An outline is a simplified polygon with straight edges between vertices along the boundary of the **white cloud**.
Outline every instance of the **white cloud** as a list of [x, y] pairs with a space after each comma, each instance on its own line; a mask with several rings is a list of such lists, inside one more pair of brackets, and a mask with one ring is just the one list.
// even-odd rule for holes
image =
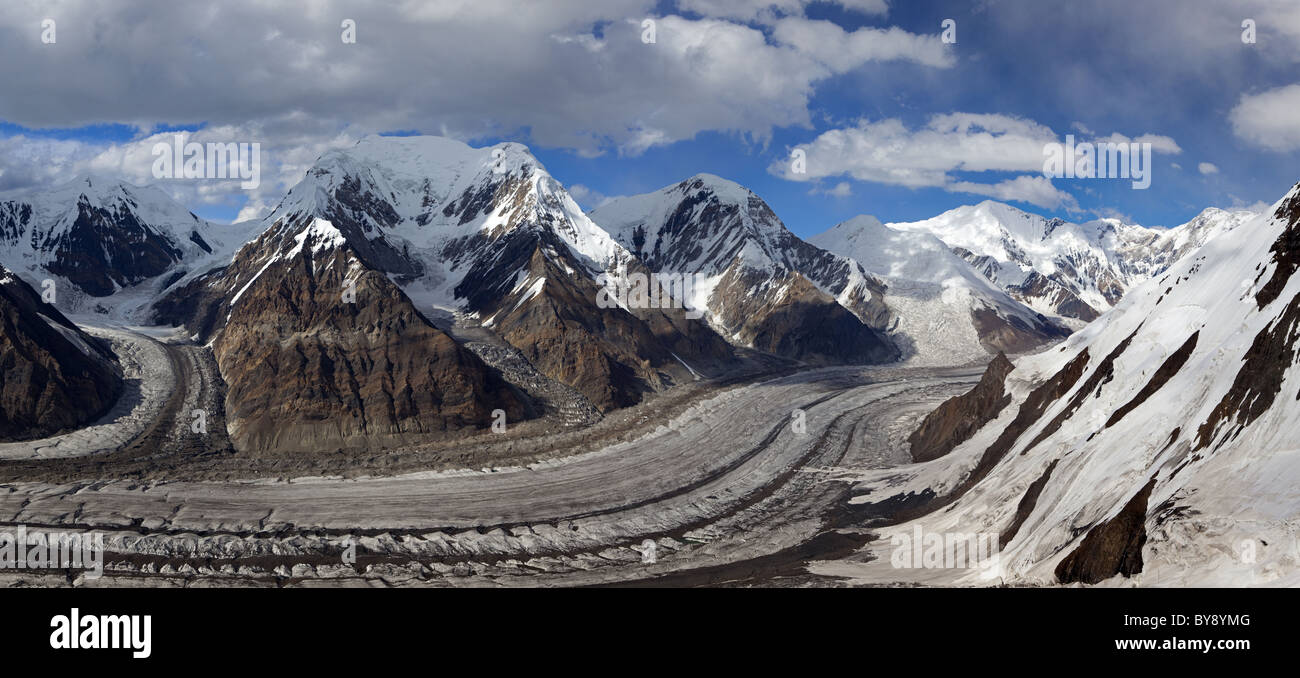
[[[800, 148], [805, 152], [804, 173], [794, 173], [792, 164], [782, 159], [768, 169], [774, 174], [794, 181], [813, 181], [827, 177], [847, 176], [858, 180], [916, 188], [937, 187], [950, 191], [985, 195], [1004, 200], [1016, 200], [1050, 208], [1078, 209], [1075, 197], [1055, 187], [1043, 173], [1045, 145], [1060, 143], [1059, 135], [1048, 127], [1024, 118], [999, 114], [956, 113], [932, 115], [922, 127], [910, 130], [900, 119], [860, 120], [855, 127], [828, 130]], [[1151, 143], [1154, 151], [1175, 154], [1182, 150], [1172, 138], [1151, 133], [1132, 138], [1117, 133], [1096, 141]], [[955, 178], [954, 172], [996, 172], [1033, 173], [993, 182], [979, 182]]]
[[773, 25], [773, 38], [779, 43], [792, 47], [799, 53], [813, 58], [837, 73], [846, 72], [871, 61], [907, 60], [935, 67], [948, 67], [954, 62], [952, 54], [943, 44], [937, 35], [918, 35], [893, 27], [887, 29], [863, 28], [850, 32], [829, 21], [792, 17], [779, 20]]
[[1198, 164], [1198, 171], [1203, 175], [1217, 174], [1219, 172], [1219, 168], [1214, 164], [1207, 162], [1202, 162]]
[[582, 208], [589, 211], [604, 205], [624, 196], [608, 196], [583, 184], [575, 184], [568, 187], [567, 191]]
[[806, 174], [794, 174], [785, 162], [772, 167], [776, 174], [795, 180], [847, 175], [859, 180], [915, 187], [940, 186], [950, 183], [949, 171], [1041, 171], [1043, 164], [1043, 145], [1058, 140], [1049, 128], [1025, 119], [996, 114], [953, 113], [932, 116], [924, 127], [910, 131], [898, 118], [875, 121], [861, 120], [856, 127], [829, 130], [802, 147], [807, 154]]
[[[374, 131], [415, 129], [470, 140], [526, 133], [530, 143], [593, 155], [612, 150], [633, 154], [716, 130], [766, 141], [776, 127], [810, 126], [809, 102], [821, 81], [872, 62], [909, 61], [928, 66], [947, 66], [951, 59], [935, 35], [917, 35], [895, 28], [848, 31], [800, 18], [805, 2], [695, 1], [707, 18], [656, 17], [656, 43], [643, 43], [641, 22], [661, 8], [652, 0], [547, 0], [449, 0], [393, 3], [376, 0], [316, 0], [308, 9], [260, 0], [230, 0], [205, 8], [200, 22], [184, 3], [150, 3], [146, 12], [136, 3], [70, 1], [19, 4], [0, 13], [0, 82], [9, 96], [0, 97], [0, 119], [33, 128], [67, 128], [100, 123], [241, 125], [297, 112], [325, 123]], [[781, 38], [748, 25], [719, 18], [766, 6], [788, 9]], [[40, 45], [37, 27], [44, 16], [61, 16], [57, 45]], [[880, 13], [888, 8], [878, 0], [841, 0], [844, 7]], [[341, 42], [340, 16], [356, 20], [356, 44]], [[815, 33], [834, 41], [836, 51], [806, 39]]]
[[[735, 19], [743, 21], [755, 21], [770, 20], [778, 14], [785, 15], [794, 15], [801, 14], [806, 6], [815, 0], [681, 0], [678, 4], [679, 9], [710, 17]], [[887, 0], [828, 0], [832, 3], [847, 9], [871, 15], [882, 15], [888, 12]]]
[[1115, 219], [1126, 224], [1135, 224], [1137, 223], [1131, 216], [1112, 207], [1102, 207], [1091, 211], [1097, 216], [1104, 219]]
[[811, 195], [824, 195], [839, 198], [844, 198], [852, 196], [852, 190], [849, 182], [839, 182], [832, 187], [827, 189], [819, 187], [814, 187], [810, 192]]
[[1253, 212], [1257, 214], [1261, 214], [1270, 210], [1273, 204], [1260, 200], [1248, 203], [1236, 195], [1229, 194], [1231, 201], [1224, 209], [1245, 210]]
[[1062, 207], [1073, 210], [1078, 208], [1077, 202], [1073, 196], [1054, 187], [1048, 177], [1023, 175], [994, 184], [988, 184], [964, 181], [952, 183], [943, 187], [950, 192], [970, 193], [987, 196], [1003, 201], [1011, 200], [1024, 202], [1051, 209]]
[[1091, 139], [1091, 143], [1142, 144], [1150, 144], [1153, 152], [1177, 155], [1182, 153], [1181, 147], [1171, 138], [1167, 136], [1151, 134], [1144, 134], [1134, 138], [1118, 133], [1113, 133], [1108, 136]]
[[160, 179], [153, 176], [154, 144], [173, 143], [175, 132], [143, 134], [129, 141], [118, 143], [95, 143], [16, 136], [0, 140], [0, 188], [55, 185], [84, 174], [103, 174], [137, 184], [153, 184], [171, 194], [178, 202], [193, 207], [203, 205], [240, 206], [239, 219], [257, 217], [269, 211], [283, 194], [300, 180], [324, 151], [353, 145], [365, 132], [317, 122], [298, 114], [255, 123], [206, 127], [192, 133], [182, 133], [184, 142], [259, 143], [260, 185], [250, 190], [241, 189], [239, 179]]
[[1252, 95], [1243, 95], [1229, 115], [1234, 133], [1245, 141], [1259, 147], [1274, 151], [1288, 151], [1300, 149], [1300, 94], [1300, 84], [1295, 84]]

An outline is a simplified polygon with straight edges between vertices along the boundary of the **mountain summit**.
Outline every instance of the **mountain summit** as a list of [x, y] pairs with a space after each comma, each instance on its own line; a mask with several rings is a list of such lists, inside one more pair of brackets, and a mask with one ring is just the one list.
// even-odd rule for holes
[[1102, 219], [1078, 224], [1028, 213], [1000, 202], [986, 201], [977, 205], [955, 208], [930, 219], [916, 222], [887, 224], [897, 231], [928, 233], [938, 238], [1014, 298], [1045, 314], [1087, 322], [1116, 304], [1127, 290], [1162, 272], [1180, 256], [1217, 234], [1230, 230], [1255, 215], [1247, 211], [1207, 210], [1186, 225], [1163, 231], [1124, 223], [1117, 219]]
[[892, 317], [884, 301], [884, 284], [852, 261], [812, 245], [793, 235], [760, 197], [737, 184], [706, 173], [650, 193], [617, 199], [592, 211], [591, 217], [657, 274], [700, 276], [694, 307], [703, 308], [711, 326], [734, 343], [794, 359], [839, 362], [889, 362], [901, 356], [884, 331]]

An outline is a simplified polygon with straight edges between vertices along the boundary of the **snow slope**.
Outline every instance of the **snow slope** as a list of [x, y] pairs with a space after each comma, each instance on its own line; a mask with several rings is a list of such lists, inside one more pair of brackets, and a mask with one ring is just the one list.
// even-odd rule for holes
[[896, 313], [898, 321], [893, 334], [905, 336], [915, 347], [910, 363], [920, 365], [953, 365], [987, 361], [990, 352], [971, 315], [978, 310], [992, 311], [1002, 318], [1016, 318], [1026, 326], [1045, 325], [1045, 319], [1008, 295], [954, 253], [941, 241], [928, 233], [895, 229], [868, 215], [862, 215], [841, 223], [809, 240], [814, 245], [857, 261], [869, 272], [884, 279], [887, 283], [886, 302]]
[[[922, 525], [926, 531], [1012, 534], [999, 556], [998, 579], [1012, 583], [1104, 582], [1109, 585], [1300, 585], [1300, 452], [1294, 429], [1300, 418], [1300, 372], [1297, 353], [1300, 325], [1300, 188], [1299, 184], [1270, 209], [1179, 260], [1158, 277], [1134, 288], [1115, 307], [1054, 350], [1020, 360], [1005, 382], [1014, 402], [945, 458], [911, 467], [901, 476], [867, 480], [859, 503], [930, 487], [939, 497], [961, 494], [948, 508], [886, 531], [885, 540]], [[969, 571], [920, 572], [825, 565], [825, 569], [873, 580], [920, 578], [935, 582], [988, 583]], [[1069, 386], [1033, 415], [1030, 393], [1053, 381]], [[1025, 425], [1001, 455], [988, 456], [1019, 420]], [[987, 473], [962, 494], [962, 482], [983, 457]], [[1036, 480], [1041, 486], [1035, 501], [1028, 490]]]

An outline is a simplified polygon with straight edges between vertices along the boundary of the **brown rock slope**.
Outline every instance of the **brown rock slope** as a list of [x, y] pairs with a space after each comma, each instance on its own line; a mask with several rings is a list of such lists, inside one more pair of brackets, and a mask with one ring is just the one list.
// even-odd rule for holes
[[231, 439], [240, 450], [322, 451], [412, 443], [432, 436], [481, 429], [493, 423], [493, 410], [503, 410], [509, 423], [523, 415], [522, 397], [478, 359], [428, 322], [386, 276], [365, 266], [345, 238], [327, 222], [307, 218], [291, 223], [279, 223], [241, 251], [229, 267], [194, 281], [169, 296], [158, 308], [161, 319], [184, 321], [204, 341], [215, 335], [212, 346], [223, 378], [228, 384], [226, 403]]
[[927, 416], [909, 438], [912, 457], [917, 462], [929, 461], [944, 456], [958, 445], [967, 440], [985, 424], [994, 419], [1011, 400], [1011, 396], [1005, 392], [1005, 379], [1015, 366], [1000, 352], [989, 364], [979, 383], [969, 392], [946, 401]]
[[19, 440], [49, 436], [93, 421], [108, 410], [121, 392], [122, 378], [114, 356], [100, 341], [82, 332], [51, 305], [44, 303], [34, 289], [0, 266], [0, 440]]
[[570, 273], [583, 265], [546, 230], [518, 229], [502, 235], [498, 241], [503, 253], [529, 253], [527, 260], [512, 261], [503, 256], [490, 260], [492, 277], [514, 280], [515, 274], [504, 275], [502, 271], [524, 271], [513, 291], [476, 295], [470, 305], [508, 342], [518, 348], [542, 373], [576, 389], [603, 411], [636, 404], [644, 395], [693, 378], [694, 372], [707, 373], [734, 359], [731, 347], [701, 321], [688, 319], [680, 309], [601, 307], [597, 300], [601, 287], [589, 277]]

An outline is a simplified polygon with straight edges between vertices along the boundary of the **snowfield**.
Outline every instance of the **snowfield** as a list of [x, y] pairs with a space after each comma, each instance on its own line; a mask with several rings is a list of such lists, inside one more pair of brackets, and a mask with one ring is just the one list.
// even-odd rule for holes
[[[1127, 506], [1138, 506], [1146, 542], [1140, 546], [1141, 572], [1107, 578], [1105, 585], [1300, 586], [1300, 449], [1294, 436], [1300, 410], [1297, 392], [1295, 301], [1300, 291], [1300, 276], [1291, 276], [1276, 296], [1261, 307], [1257, 295], [1279, 268], [1270, 251], [1285, 229], [1295, 227], [1297, 187], [1270, 211], [1209, 242], [1158, 277], [1135, 288], [1109, 312], [1053, 350], [1020, 360], [1006, 382], [1014, 403], [945, 458], [897, 471], [862, 475], [858, 503], [931, 490], [940, 496], [956, 487], [992, 442], [1012, 421], [1030, 391], [1083, 356], [1088, 364], [1072, 389], [1051, 404], [991, 471], [947, 509], [886, 529], [870, 551], [878, 559], [867, 563], [826, 562], [812, 568], [820, 574], [851, 577], [858, 582], [914, 581], [937, 584], [988, 584], [973, 571], [957, 569], [899, 569], [890, 566], [891, 540], [918, 528], [937, 533], [1005, 532], [1032, 483], [1047, 478], [1019, 528], [1000, 553], [997, 583], [1048, 585], [1058, 583], [1058, 565], [1080, 547], [1089, 531], [1116, 519]], [[1186, 361], [1163, 384], [1153, 378], [1164, 364], [1176, 365], [1183, 347]], [[1112, 378], [1104, 376], [1108, 356]], [[1226, 405], [1228, 417], [1215, 417]]]
[[957, 365], [987, 362], [989, 355], [971, 321], [972, 311], [989, 308], [1003, 317], [1029, 317], [1034, 313], [1007, 294], [952, 252], [948, 245], [929, 233], [903, 230], [884, 225], [875, 217], [862, 215], [841, 223], [829, 230], [809, 239], [810, 243], [857, 261], [868, 271], [884, 279], [887, 283], [886, 302], [897, 314], [899, 322], [892, 335], [912, 342], [908, 365]]
[[[1110, 309], [1118, 299], [1116, 295], [1159, 274], [1185, 254], [1218, 235], [1229, 232], [1256, 215], [1250, 211], [1209, 208], [1189, 222], [1170, 229], [1149, 228], [1109, 218], [1077, 224], [1031, 214], [1002, 203], [987, 201], [975, 205], [959, 207], [924, 221], [886, 224], [892, 230], [933, 235], [951, 248], [960, 248], [986, 260], [979, 262], [989, 279], [1006, 291], [1024, 284], [1033, 273], [1054, 278], [1097, 313]], [[1061, 314], [1050, 300], [1030, 296], [1021, 299], [1036, 310], [1051, 315]]]

